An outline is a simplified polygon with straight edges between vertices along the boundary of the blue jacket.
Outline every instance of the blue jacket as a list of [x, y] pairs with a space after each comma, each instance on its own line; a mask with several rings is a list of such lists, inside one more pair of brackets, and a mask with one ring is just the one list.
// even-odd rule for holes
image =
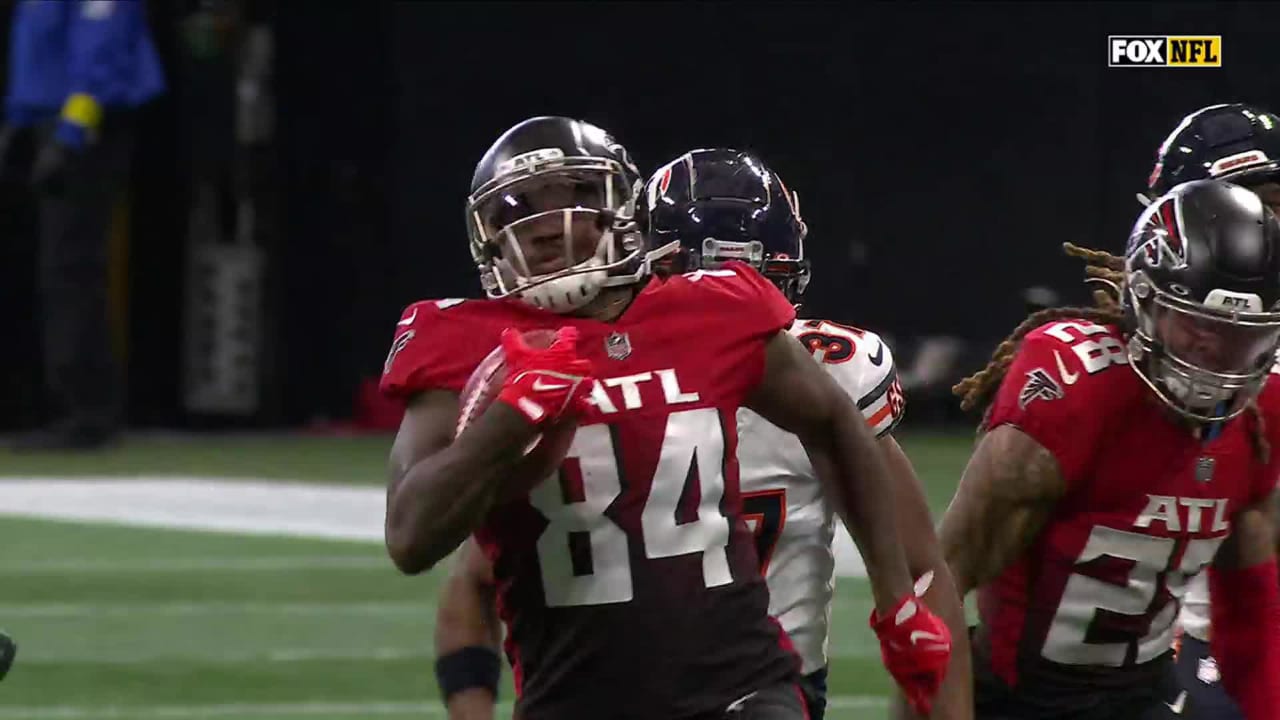
[[6, 120], [19, 127], [62, 116], [57, 136], [65, 141], [83, 140], [84, 130], [95, 126], [104, 109], [136, 107], [165, 91], [164, 73], [147, 27], [144, 4], [139, 0], [20, 0], [14, 12], [11, 32]]

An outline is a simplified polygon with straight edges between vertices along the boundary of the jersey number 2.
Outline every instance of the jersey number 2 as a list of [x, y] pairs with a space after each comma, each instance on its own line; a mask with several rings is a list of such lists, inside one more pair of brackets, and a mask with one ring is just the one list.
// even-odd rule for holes
[[[1068, 579], [1043, 648], [1043, 656], [1053, 662], [1072, 665], [1096, 665], [1118, 667], [1148, 662], [1170, 650], [1176, 611], [1190, 579], [1211, 562], [1223, 537], [1185, 540], [1185, 549], [1179, 558], [1177, 539], [1140, 534], [1103, 526], [1094, 527], [1075, 565], [1075, 572]], [[1137, 640], [1125, 640], [1136, 634]]]
[[[1092, 323], [1068, 322], [1058, 322], [1047, 329], [1044, 333], [1069, 345], [1070, 349], [1077, 357], [1088, 374], [1094, 374], [1112, 365], [1128, 364], [1128, 357], [1126, 349], [1120, 341], [1111, 335], [1106, 327]], [[1095, 336], [1099, 336], [1097, 340], [1090, 339]]]
[[[561, 483], [554, 476], [536, 487], [530, 495], [530, 502], [548, 521], [536, 545], [541, 569], [545, 600], [548, 608], [628, 602], [634, 597], [627, 533], [604, 513], [634, 479], [624, 476], [619, 458], [623, 450], [617, 447], [607, 424], [579, 427], [559, 473], [568, 475], [569, 482]], [[730, 535], [729, 521], [719, 510], [724, 491], [724, 438], [719, 411], [713, 407], [674, 412], [668, 418], [662, 446], [640, 520], [645, 555], [649, 560], [701, 553], [705, 587], [723, 586], [732, 582], [726, 549]], [[696, 507], [682, 511], [682, 497], [697, 490]]]

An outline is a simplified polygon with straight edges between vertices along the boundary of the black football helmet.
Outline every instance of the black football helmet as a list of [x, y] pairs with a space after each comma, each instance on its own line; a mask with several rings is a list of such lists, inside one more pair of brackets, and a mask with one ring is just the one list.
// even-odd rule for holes
[[1219, 422], [1235, 416], [1262, 390], [1280, 344], [1280, 222], [1253, 192], [1240, 186], [1213, 179], [1180, 184], [1146, 207], [1131, 231], [1125, 257], [1126, 286], [1122, 301], [1131, 329], [1127, 352], [1131, 366], [1160, 399], [1183, 416], [1198, 422]]
[[678, 241], [681, 249], [675, 263], [680, 271], [711, 269], [728, 260], [740, 260], [753, 266], [774, 283], [794, 303], [798, 303], [808, 284], [811, 270], [803, 249], [807, 228], [799, 213], [798, 197], [787, 189], [780, 177], [753, 154], [731, 149], [699, 149], [688, 152], [660, 169], [646, 183], [642, 200], [637, 209], [637, 221], [655, 246]]
[[[634, 221], [634, 207], [643, 179], [626, 150], [603, 129], [583, 121], [562, 117], [534, 117], [507, 130], [487, 151], [475, 169], [466, 214], [471, 251], [489, 298], [516, 296], [530, 304], [556, 312], [570, 312], [589, 303], [603, 287], [636, 282], [648, 274], [650, 255]], [[564, 257], [556, 270], [539, 274], [532, 272], [520, 239], [529, 240], [537, 232], [536, 242], [563, 242]], [[574, 224], [589, 218], [601, 234], [592, 254], [583, 261], [575, 257]], [[564, 225], [554, 225], [556, 238], [548, 237], [545, 218], [562, 217]]]
[[1280, 116], [1249, 105], [1233, 103], [1207, 106], [1186, 116], [1158, 148], [1156, 161], [1147, 183], [1147, 198], [1155, 199], [1180, 183], [1207, 178], [1226, 180], [1248, 187], [1273, 179], [1280, 173]]

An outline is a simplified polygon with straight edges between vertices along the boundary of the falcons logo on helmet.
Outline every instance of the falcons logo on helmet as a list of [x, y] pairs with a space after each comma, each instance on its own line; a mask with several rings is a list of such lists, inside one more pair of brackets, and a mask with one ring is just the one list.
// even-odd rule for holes
[[1150, 267], [1166, 267], [1174, 270], [1187, 265], [1186, 250], [1181, 234], [1181, 227], [1176, 200], [1169, 198], [1148, 209], [1147, 221], [1143, 224], [1141, 234], [1134, 240], [1142, 243], [1141, 248], [1146, 264]]

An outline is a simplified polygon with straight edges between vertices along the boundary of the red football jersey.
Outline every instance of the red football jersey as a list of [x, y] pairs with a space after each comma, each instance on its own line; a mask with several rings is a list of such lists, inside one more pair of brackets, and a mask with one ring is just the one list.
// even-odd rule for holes
[[746, 265], [738, 264], [649, 282], [620, 319], [610, 323], [551, 314], [516, 301], [453, 301], [417, 303], [408, 309], [386, 365], [383, 391], [402, 396], [429, 388], [461, 389], [475, 366], [497, 345], [503, 328], [537, 329], [574, 325], [580, 330], [579, 351], [596, 366], [591, 410], [580, 425], [559, 474], [535, 488], [528, 498], [498, 507], [475, 535], [495, 566], [500, 612], [508, 627], [508, 651], [520, 690], [518, 709], [522, 718], [672, 718], [719, 710], [741, 697], [796, 672], [797, 662], [768, 613], [768, 594], [758, 569], [752, 535], [741, 514], [735, 413], [762, 377], [765, 343], [794, 320], [794, 310], [776, 288]]
[[[1086, 709], [1106, 702], [1108, 691], [1122, 692], [1151, 682], [1163, 664], [1154, 662], [1170, 651], [1175, 619], [1189, 579], [1207, 567], [1230, 530], [1233, 513], [1267, 495], [1275, 485], [1277, 465], [1259, 462], [1249, 439], [1254, 419], [1242, 414], [1202, 441], [1172, 415], [1129, 367], [1124, 341], [1116, 328], [1078, 319], [1048, 323], [1026, 335], [992, 406], [988, 426], [1014, 425], [1054, 454], [1069, 490], [1027, 553], [979, 593], [980, 627], [975, 648], [980, 664], [1013, 688], [1018, 697], [1049, 712]], [[1259, 399], [1274, 448], [1280, 448], [1277, 389], [1270, 384]]]

